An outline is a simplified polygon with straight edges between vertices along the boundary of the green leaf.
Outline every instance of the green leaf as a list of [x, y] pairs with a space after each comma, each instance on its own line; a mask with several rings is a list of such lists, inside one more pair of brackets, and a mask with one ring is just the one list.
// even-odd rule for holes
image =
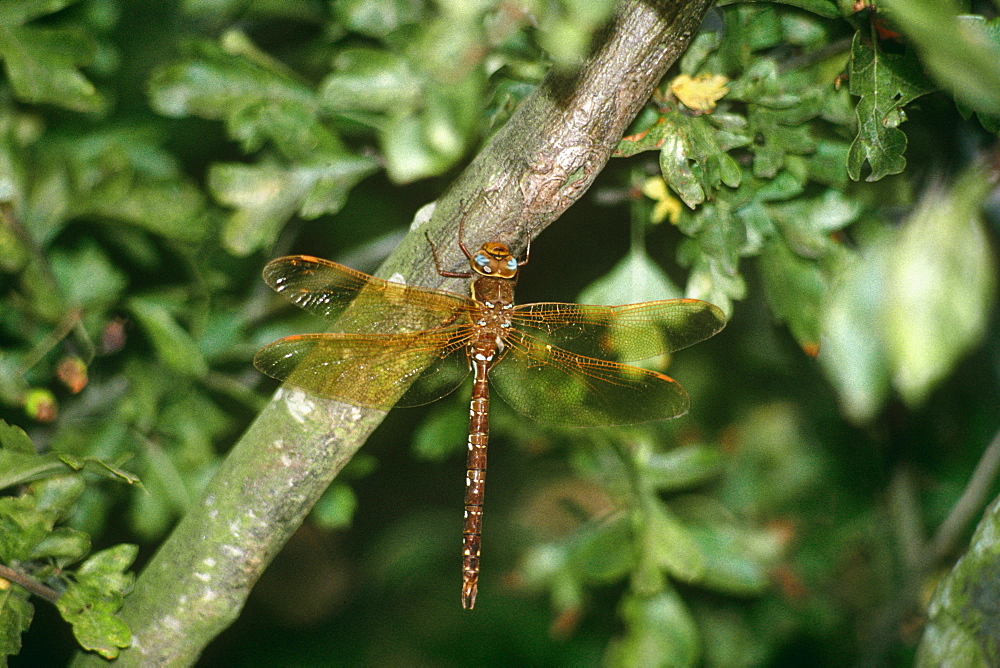
[[29, 593], [5, 580], [0, 580], [0, 665], [6, 666], [6, 657], [18, 654], [21, 648], [21, 634], [28, 630], [33, 617], [34, 609], [28, 599]]
[[93, 554], [77, 569], [75, 575], [78, 582], [115, 591], [123, 596], [129, 592], [134, 581], [133, 574], [124, 572], [133, 565], [138, 552], [138, 546], [122, 543]]
[[320, 527], [331, 530], [348, 528], [351, 524], [357, 505], [357, 499], [353, 490], [349, 485], [334, 482], [324, 493], [314, 506], [310, 516]]
[[816, 151], [808, 157], [808, 176], [810, 180], [831, 187], [841, 193], [847, 190], [849, 179], [845, 169], [849, 152], [849, 143], [826, 138], [818, 141], [816, 145]]
[[141, 485], [140, 479], [133, 474], [94, 457], [78, 457], [64, 453], [58, 455], [59, 459], [75, 471], [86, 470], [102, 477], [131, 485]]
[[67, 517], [79, 499], [85, 488], [84, 482], [77, 475], [63, 475], [34, 483], [28, 492], [18, 497], [0, 497], [0, 562], [6, 563], [29, 560], [39, 544], [50, 536], [57, 521]]
[[583, 585], [577, 575], [567, 564], [572, 547], [563, 543], [556, 544], [547, 543], [531, 547], [521, 561], [518, 571], [524, 579], [525, 587], [531, 590], [547, 589], [550, 593], [553, 608], [558, 611], [562, 611], [578, 609], [584, 599]]
[[610, 272], [597, 279], [581, 291], [578, 297], [579, 303], [617, 305], [678, 298], [684, 296], [666, 274], [641, 248], [633, 248]]
[[992, 256], [979, 219], [979, 209], [992, 183], [982, 167], [976, 166], [967, 170], [950, 190], [939, 186], [929, 190], [902, 230], [882, 233], [863, 247], [860, 260], [847, 267], [837, 279], [823, 317], [824, 347], [820, 359], [839, 392], [845, 412], [853, 420], [860, 423], [873, 417], [886, 398], [891, 381], [908, 405], [919, 406], [936, 384], [950, 372], [958, 360], [981, 339], [987, 323], [996, 285]]
[[103, 310], [109, 308], [118, 301], [127, 284], [127, 279], [122, 271], [117, 269], [100, 246], [93, 242], [84, 242], [79, 247], [69, 250], [58, 249], [52, 253], [51, 262], [52, 270], [59, 284], [61, 293], [66, 303], [74, 307], [90, 308]]
[[626, 157], [648, 150], [660, 150], [660, 168], [666, 182], [691, 209], [708, 198], [723, 185], [738, 187], [743, 173], [727, 151], [750, 143], [751, 138], [746, 132], [746, 120], [737, 115], [718, 113], [690, 116], [680, 112], [676, 107], [671, 107], [649, 128], [637, 134], [622, 139], [614, 154], [617, 157]]
[[702, 485], [721, 474], [723, 465], [723, 456], [718, 448], [701, 445], [688, 445], [663, 453], [653, 453], [646, 459], [639, 462], [639, 472], [645, 482], [659, 492], [670, 492]]
[[857, 105], [858, 133], [851, 145], [848, 157], [848, 173], [853, 180], [859, 180], [863, 164], [867, 160], [872, 170], [866, 181], [877, 181], [885, 176], [902, 172], [905, 166], [904, 154], [907, 142], [905, 134], [897, 127], [907, 119], [903, 108], [915, 99], [932, 91], [933, 87], [924, 74], [914, 54], [909, 51], [902, 54], [884, 52], [877, 43], [857, 33], [853, 39], [850, 69], [850, 93], [860, 97]]
[[557, 68], [565, 70], [573, 70], [589, 54], [594, 38], [594, 33], [609, 17], [615, 6], [614, 0], [592, 0], [588, 2], [566, 2], [546, 3], [538, 6], [538, 42], [549, 55]]
[[982, 168], [974, 167], [967, 170], [950, 189], [930, 187], [895, 241], [889, 263], [886, 289], [889, 293], [885, 324], [885, 333], [894, 384], [907, 404], [915, 408], [923, 402], [937, 383], [951, 372], [958, 360], [980, 341], [987, 329], [996, 290], [996, 269], [989, 242], [981, 221], [980, 208], [994, 186], [990, 174]]
[[336, 213], [343, 206], [352, 187], [376, 170], [375, 162], [369, 158], [345, 154], [338, 156], [318, 156], [318, 161], [286, 167], [274, 162], [264, 162], [257, 165], [219, 164], [212, 166], [209, 175], [209, 188], [219, 201], [236, 209], [226, 221], [223, 231], [224, 242], [231, 252], [242, 256], [272, 244], [283, 225], [298, 210], [304, 218], [314, 218], [326, 213]]
[[306, 105], [297, 100], [278, 100], [270, 102], [258, 102], [235, 109], [230, 115], [228, 120], [232, 136], [241, 142], [246, 152], [260, 150], [268, 140], [289, 160], [299, 162], [322, 162], [325, 157], [337, 157], [347, 153], [341, 139], [319, 121], [313, 104]]
[[114, 614], [121, 608], [124, 595], [130, 592], [134, 582], [134, 574], [125, 572], [133, 563], [138, 551], [137, 545], [120, 544], [94, 554], [78, 568], [66, 591], [57, 602], [57, 606], [64, 619], [72, 624], [75, 637], [85, 649], [95, 651], [106, 659], [114, 659], [120, 649], [131, 645], [132, 635], [126, 624]]
[[469, 420], [467, 406], [455, 404], [449, 400], [432, 406], [427, 416], [417, 428], [412, 441], [412, 448], [414, 456], [420, 459], [430, 461], [441, 461], [454, 454], [460, 448], [464, 449], [468, 433], [468, 424]]
[[[8, 424], [5, 420], [0, 419], [0, 446], [10, 454], [35, 455], [36, 451], [34, 445], [23, 429], [15, 425]], [[0, 485], [1, 489], [5, 485]]]
[[441, 174], [465, 154], [476, 132], [477, 111], [484, 86], [481, 74], [477, 71], [459, 81], [446, 84], [436, 83], [425, 86], [423, 90], [423, 106], [416, 114], [399, 116], [389, 120], [380, 133], [380, 141], [386, 162], [385, 169], [392, 180], [398, 183], [408, 183], [423, 178]]
[[818, 198], [799, 198], [786, 202], [770, 204], [767, 208], [767, 213], [779, 229], [785, 244], [789, 250], [802, 257], [819, 259], [837, 254], [842, 250], [842, 246], [831, 238], [832, 234], [845, 228], [858, 219], [864, 209], [860, 203], [839, 190], [831, 188], [824, 191]]
[[7, 25], [19, 25], [56, 12], [78, 1], [79, 0], [9, 0], [0, 5], [0, 24]]
[[52, 559], [61, 568], [78, 561], [88, 553], [91, 547], [90, 536], [83, 532], [66, 527], [57, 527], [41, 541], [34, 546], [29, 556], [31, 560]]
[[427, 140], [428, 131], [425, 119], [420, 116], [406, 116], [390, 120], [381, 134], [383, 151], [391, 167], [390, 176], [396, 183], [406, 183], [440, 173], [452, 163], [452, 156], [442, 154], [431, 146]]
[[832, 282], [833, 288], [825, 304], [821, 319], [823, 345], [819, 360], [838, 391], [842, 410], [852, 422], [862, 423], [874, 416], [888, 396], [890, 371], [882, 321], [888, 305], [885, 290], [888, 268], [887, 264], [892, 251], [888, 234], [883, 234], [869, 242], [859, 257], [846, 264]]
[[373, 48], [349, 48], [338, 53], [334, 60], [334, 71], [325, 78], [319, 87], [319, 102], [325, 109], [336, 112], [350, 112], [353, 117], [360, 111], [383, 113], [397, 112], [414, 108], [418, 101], [421, 90], [416, 74], [406, 59], [399, 55]]
[[620, 613], [626, 628], [623, 636], [614, 640], [609, 644], [605, 657], [605, 664], [613, 666], [640, 666], [649, 665], [651, 658], [657, 663], [670, 658], [666, 665], [677, 666], [698, 666], [701, 652], [698, 630], [688, 610], [679, 594], [671, 589], [650, 597], [629, 594], [623, 600]]
[[[260, 107], [274, 102], [288, 107], [295, 104], [308, 109], [315, 106], [314, 96], [307, 86], [296, 81], [278, 65], [269, 61], [253, 60], [245, 55], [246, 47], [239, 48], [245, 53], [229, 53], [223, 47], [207, 42], [199, 42], [192, 45], [186, 60], [158, 69], [150, 79], [151, 103], [158, 112], [171, 117], [180, 117], [191, 115], [212, 119], [225, 119], [228, 123], [249, 107]], [[262, 127], [253, 137], [268, 136], [268, 128]], [[240, 134], [247, 136], [246, 128]]]
[[142, 175], [128, 178], [123, 175], [101, 184], [79, 202], [82, 213], [116, 221], [128, 223], [164, 238], [184, 242], [198, 242], [213, 232], [214, 223], [205, 212], [205, 197], [194, 184], [179, 180], [146, 178]]
[[278, 232], [293, 214], [311, 185], [297, 178], [293, 170], [274, 163], [265, 163], [260, 165], [220, 164], [213, 165], [209, 173], [209, 187], [213, 194], [220, 202], [236, 209], [226, 221], [223, 231], [224, 243], [231, 252], [240, 256], [245, 256], [258, 249], [270, 246], [277, 238]]
[[68, 4], [64, 2], [30, 3], [20, 2], [17, 6], [0, 11], [0, 54], [15, 94], [22, 100], [29, 103], [46, 103], [81, 112], [97, 112], [103, 110], [105, 102], [90, 81], [83, 76], [77, 68], [91, 63], [96, 55], [96, 46], [89, 37], [78, 30], [24, 26], [19, 20], [26, 20], [38, 15], [45, 10], [55, 11]]
[[770, 306], [776, 317], [787, 325], [798, 343], [805, 350], [813, 354], [820, 349], [820, 324], [821, 306], [826, 295], [826, 281], [818, 263], [794, 254], [779, 237], [766, 246], [760, 258], [760, 264]]
[[798, 71], [783, 73], [774, 59], [762, 58], [753, 62], [739, 78], [730, 83], [729, 99], [747, 102], [747, 127], [742, 131], [754, 140], [747, 145], [754, 157], [753, 172], [758, 178], [771, 179], [787, 166], [787, 156], [812, 154], [816, 149], [817, 142], [812, 135], [812, 127], [806, 122], [821, 115], [828, 94], [815, 87], [811, 78]]
[[946, 665], [987, 666], [1000, 664], [1000, 637], [992, 632], [999, 620], [996, 603], [1000, 595], [1000, 498], [996, 498], [987, 508], [973, 536], [968, 550], [937, 586], [927, 611], [928, 621], [916, 655], [915, 665], [921, 668]]
[[87, 487], [80, 475], [68, 474], [49, 478], [33, 485], [32, 490], [38, 510], [51, 513], [56, 520], [67, 519]]
[[0, 562], [7, 564], [17, 561], [26, 560], [32, 547], [45, 537], [52, 525], [51, 520], [36, 511], [33, 497], [29, 495], [18, 497], [0, 497]]
[[75, 638], [84, 649], [97, 652], [101, 656], [109, 660], [117, 657], [120, 649], [131, 646], [132, 636], [126, 623], [115, 615], [121, 605], [121, 595], [112, 594], [108, 595], [94, 587], [71, 582], [56, 604], [63, 619], [72, 625]]
[[[233, 430], [237, 426], [231, 415], [217, 404], [212, 395], [193, 388], [190, 392], [168, 396], [166, 405], [161, 407], [160, 417], [157, 421], [157, 429], [172, 445], [167, 450], [175, 461], [188, 472], [211, 464], [217, 461], [215, 443]], [[146, 455], [150, 453], [150, 449], [145, 449]]]
[[[838, 18], [842, 15], [835, 1], [833, 0], [770, 0], [773, 2], [799, 8], [825, 18]], [[719, 7], [734, 4], [743, 4], [743, 0], [723, 0], [717, 3]]]
[[68, 470], [57, 454], [53, 453], [27, 455], [17, 452], [11, 452], [7, 450], [0, 450], [0, 490], [17, 485], [27, 484], [32, 481], [64, 473]]
[[[52, 159], [57, 165], [45, 164], [42, 172], [46, 183], [34, 197], [36, 201], [29, 213], [34, 225], [55, 225], [67, 217], [94, 217], [115, 225], [125, 223], [169, 239], [188, 242], [201, 240], [210, 229], [205, 220], [205, 197], [194, 183], [183, 177], [181, 166], [176, 157], [160, 145], [162, 140], [149, 127], [131, 126], [114, 127], [61, 137], [52, 142]], [[128, 243], [124, 238], [135, 233], [130, 231], [123, 234], [122, 242]], [[46, 233], [54, 237], [58, 227]]]
[[146, 333], [160, 361], [167, 367], [185, 376], [198, 378], [204, 376], [208, 371], [208, 366], [190, 334], [180, 326], [165, 306], [156, 299], [145, 297], [134, 297], [128, 301], [129, 309]]
[[377, 38], [386, 37], [403, 26], [415, 23], [422, 17], [422, 3], [403, 0], [342, 0], [333, 4], [333, 8], [339, 21], [350, 31]]
[[717, 31], [699, 31], [691, 41], [680, 61], [680, 73], [693, 77], [700, 72], [708, 56], [717, 50], [721, 42], [721, 33]]
[[773, 517], [796, 511], [802, 499], [817, 494], [816, 489], [823, 486], [829, 467], [822, 457], [817, 446], [807, 435], [797, 408], [792, 403], [776, 402], [756, 407], [731, 427], [730, 442], [733, 451], [727, 459], [727, 474], [720, 480], [718, 496], [727, 507], [745, 517]]
[[705, 570], [705, 559], [700, 548], [685, 525], [663, 504], [657, 500], [651, 500], [646, 506], [641, 516], [642, 548], [655, 564], [673, 576], [685, 582], [694, 582], [700, 580]]
[[732, 300], [742, 298], [746, 291], [746, 285], [738, 270], [740, 255], [748, 251], [748, 226], [743, 224], [741, 218], [735, 215], [729, 202], [721, 200], [701, 205], [695, 215], [681, 221], [680, 227], [683, 232], [693, 238], [685, 239], [679, 247], [678, 258], [681, 264], [691, 268], [688, 284], [685, 292], [686, 296], [705, 300], [718, 306], [727, 314], [732, 313]]
[[985, 20], [982, 16], [961, 16], [959, 3], [936, 0], [886, 0], [881, 4], [888, 10], [892, 20], [919, 50], [922, 61], [938, 83], [953, 94], [957, 100], [980, 112], [1000, 116], [1000, 19]]
[[153, 527], [160, 522], [182, 514], [187, 510], [192, 501], [192, 494], [188, 484], [193, 485], [194, 481], [184, 476], [184, 472], [178, 465], [179, 453], [165, 450], [155, 444], [147, 444], [140, 461], [142, 478], [148, 491], [136, 490], [142, 502], [134, 508], [135, 512], [143, 516], [136, 518], [137, 523]]
[[782, 548], [773, 534], [753, 529], [743, 521], [739, 521], [720, 503], [711, 497], [693, 496], [680, 499], [672, 505], [683, 521], [704, 556], [704, 570], [698, 585], [728, 594], [740, 596], [750, 596], [761, 595], [772, 586], [770, 571], [776, 564]]
[[605, 583], [618, 581], [628, 573], [634, 566], [636, 558], [632, 528], [625, 514], [616, 514], [609, 519], [586, 524], [575, 533], [567, 550], [567, 561], [566, 566], [572, 570], [576, 581]]
[[161, 497], [156, 495], [164, 484], [156, 479], [155, 475], [151, 472], [143, 475], [146, 487], [144, 490], [136, 490], [131, 496], [128, 517], [128, 525], [131, 531], [146, 541], [152, 541], [161, 537], [175, 524], [178, 513], [176, 505], [166, 498]]

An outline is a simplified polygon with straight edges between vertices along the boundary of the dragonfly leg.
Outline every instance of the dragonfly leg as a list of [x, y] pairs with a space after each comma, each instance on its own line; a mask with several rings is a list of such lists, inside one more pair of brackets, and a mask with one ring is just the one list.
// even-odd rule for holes
[[473, 272], [456, 272], [446, 271], [442, 269], [436, 252], [436, 247], [430, 238], [428, 233], [425, 230], [425, 237], [427, 240], [431, 250], [433, 260], [438, 274], [444, 277], [455, 278], [469, 278], [473, 276]]

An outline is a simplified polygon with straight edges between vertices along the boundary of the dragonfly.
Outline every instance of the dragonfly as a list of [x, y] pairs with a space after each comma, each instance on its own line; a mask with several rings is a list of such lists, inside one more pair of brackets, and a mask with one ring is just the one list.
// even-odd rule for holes
[[490, 386], [516, 411], [545, 424], [589, 427], [632, 424], [674, 418], [687, 413], [690, 398], [680, 384], [665, 374], [624, 363], [673, 352], [708, 338], [722, 329], [727, 321], [719, 307], [697, 299], [674, 299], [616, 306], [604, 306], [554, 302], [514, 305], [513, 295], [520, 268], [528, 262], [530, 242], [520, 262], [505, 244], [489, 240], [474, 253], [464, 244], [461, 220], [458, 246], [470, 264], [467, 272], [442, 270], [433, 243], [428, 240], [436, 269], [442, 277], [470, 279], [470, 296], [383, 280], [330, 261], [305, 255], [284, 256], [267, 263], [262, 274], [267, 284], [292, 303], [337, 325], [339, 332], [291, 335], [263, 347], [254, 358], [255, 366], [265, 374], [312, 393], [357, 406], [385, 410], [428, 403], [451, 393], [472, 373], [465, 487], [461, 600], [464, 608], [473, 609], [477, 598], [487, 457]]

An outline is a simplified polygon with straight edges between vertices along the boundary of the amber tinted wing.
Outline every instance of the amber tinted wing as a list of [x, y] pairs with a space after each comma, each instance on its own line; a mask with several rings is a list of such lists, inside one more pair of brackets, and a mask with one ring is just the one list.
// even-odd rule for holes
[[544, 423], [571, 426], [593, 426], [631, 424], [672, 418], [687, 413], [689, 402], [687, 393], [676, 381], [660, 373], [573, 353], [521, 332], [513, 332], [506, 339], [507, 346], [502, 356], [490, 371], [490, 379], [498, 394], [515, 409], [525, 415]]
[[319, 395], [356, 405], [387, 410], [396, 405], [413, 406], [433, 401], [453, 391], [469, 373], [466, 347], [469, 337], [468, 327], [450, 327], [429, 331], [388, 335], [312, 334], [286, 337], [264, 347], [255, 355], [254, 364], [263, 373]]
[[329, 320], [338, 322], [339, 330], [347, 332], [376, 332], [383, 333], [432, 329], [452, 322], [456, 313], [474, 306], [469, 299], [451, 292], [409, 286], [376, 278], [333, 262], [309, 256], [298, 255], [279, 258], [268, 263], [263, 270], [264, 280], [277, 292], [304, 310]]
[[535, 303], [518, 306], [514, 308], [512, 328], [528, 334], [538, 341], [563, 348], [568, 352], [591, 357], [603, 357], [625, 361], [633, 361], [680, 349], [709, 338], [724, 327], [726, 319], [719, 308], [707, 302], [690, 299], [677, 299], [618, 306], [602, 306], [562, 303]]

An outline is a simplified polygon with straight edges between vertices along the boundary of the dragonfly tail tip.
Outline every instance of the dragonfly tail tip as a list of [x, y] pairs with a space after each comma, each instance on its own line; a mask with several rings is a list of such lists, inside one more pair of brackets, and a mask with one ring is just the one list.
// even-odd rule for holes
[[462, 597], [462, 605], [464, 609], [474, 609], [477, 593], [477, 583], [471, 582], [463, 582]]

